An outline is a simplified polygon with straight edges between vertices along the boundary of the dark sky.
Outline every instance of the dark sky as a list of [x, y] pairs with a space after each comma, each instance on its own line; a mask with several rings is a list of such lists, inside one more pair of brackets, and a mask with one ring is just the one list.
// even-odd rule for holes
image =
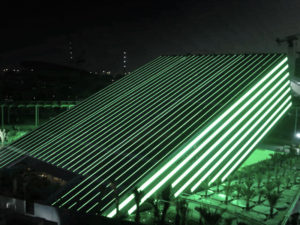
[[286, 48], [276, 44], [275, 39], [300, 32], [300, 0], [222, 0], [148, 1], [142, 1], [97, 1], [98, 5], [92, 1], [74, 1], [70, 3], [41, 1], [37, 4], [29, 3], [18, 3], [2, 6], [1, 23], [0, 67], [12, 63], [17, 63], [23, 60], [37, 60], [63, 64], [68, 64], [67, 42], [72, 39], [75, 57], [84, 63], [71, 65], [93, 71], [104, 69], [117, 70], [121, 67], [122, 53], [125, 48], [128, 52], [128, 65], [131, 70], [162, 54], [211, 53], [271, 52], [284, 52]]
[[[71, 3], [62, 2], [58, 3], [53, 2], [49, 3], [42, 1], [35, 3], [28, 1], [7, 5], [5, 12], [1, 11], [2, 30], [1, 41], [6, 43], [0, 46], [0, 52], [2, 52], [28, 45], [34, 44], [46, 38], [63, 34], [67, 34], [94, 27], [108, 26], [113, 23], [126, 23], [130, 26], [131, 21], [156, 20], [163, 16], [165, 13], [172, 12], [178, 15], [182, 9], [179, 1], [126, 1], [103, 0], [99, 1], [74, 1]], [[188, 1], [190, 4], [195, 1]]]

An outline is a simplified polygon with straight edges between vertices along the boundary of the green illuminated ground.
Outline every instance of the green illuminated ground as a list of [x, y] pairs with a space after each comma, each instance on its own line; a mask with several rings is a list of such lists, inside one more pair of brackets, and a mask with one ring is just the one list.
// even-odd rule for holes
[[272, 158], [271, 157], [270, 155], [274, 154], [274, 151], [265, 149], [255, 149], [251, 154], [247, 160], [242, 164], [240, 168], [257, 163], [264, 160]]

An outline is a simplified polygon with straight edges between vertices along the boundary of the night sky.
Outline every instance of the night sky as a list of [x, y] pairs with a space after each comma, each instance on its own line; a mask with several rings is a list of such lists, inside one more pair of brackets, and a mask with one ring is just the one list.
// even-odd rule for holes
[[[101, 1], [97, 4], [84, 1], [80, 3], [60, 3], [50, 2], [46, 4], [40, 0], [40, 4], [26, 3], [18, 3], [2, 6], [1, 23], [0, 67], [17, 64], [25, 60], [34, 60], [50, 62], [84, 69], [91, 71], [111, 70], [116, 73], [121, 70], [122, 54], [123, 50], [127, 50], [128, 58], [128, 69], [132, 70], [152, 59], [160, 55], [171, 54], [204, 53], [276, 52], [284, 52], [286, 48], [277, 44], [274, 39], [300, 32], [300, 1], [296, 0], [251, 0], [241, 0], [222, 1], [218, 0], [202, 1], [138, 1], [138, 3], [131, 1]], [[68, 58], [68, 44], [71, 40], [75, 61], [70, 65]]]

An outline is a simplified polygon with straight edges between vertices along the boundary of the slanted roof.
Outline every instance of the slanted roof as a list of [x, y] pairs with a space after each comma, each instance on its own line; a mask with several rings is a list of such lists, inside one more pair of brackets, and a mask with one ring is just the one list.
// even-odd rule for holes
[[2, 150], [1, 166], [6, 166], [24, 154], [73, 172], [84, 177], [82, 181], [66, 190], [52, 203], [56, 206], [70, 208], [85, 212], [96, 212], [112, 217], [116, 214], [114, 199], [117, 192], [120, 197], [120, 209], [134, 211], [134, 198], [132, 191], [136, 187], [143, 193], [142, 202], [168, 185], [172, 185], [172, 192], [177, 196], [185, 190], [194, 190], [205, 180], [212, 182], [218, 178], [226, 179], [247, 157], [259, 142], [291, 106], [288, 69], [286, 56], [282, 54], [250, 54], [228, 55], [214, 55], [162, 56], [139, 68], [130, 74], [91, 96], [73, 108], [61, 114]]

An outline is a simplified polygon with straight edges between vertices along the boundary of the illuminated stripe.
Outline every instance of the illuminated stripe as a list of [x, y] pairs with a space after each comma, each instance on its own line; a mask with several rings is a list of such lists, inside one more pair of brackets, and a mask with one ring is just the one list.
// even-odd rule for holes
[[[87, 194], [82, 197], [81, 199], [91, 192], [97, 188], [97, 186], [94, 187], [94, 188], [90, 190]], [[81, 188], [80, 192], [84, 190], [84, 189], [88, 187], [88, 185], [86, 186], [82, 189]], [[72, 198], [68, 200], [64, 203], [64, 204], [71, 200]], [[89, 175], [91, 176], [95, 175], [93, 174]], [[91, 184], [90, 182], [89, 186]], [[99, 183], [98, 187], [100, 185]], [[77, 195], [79, 193], [78, 191]], [[94, 198], [96, 197], [95, 195]], [[92, 200], [91, 198], [90, 200]]]
[[[275, 71], [285, 62], [286, 62], [286, 57], [283, 61], [267, 74], [267, 76], [258, 84], [253, 87], [251, 91], [252, 91], [266, 79]], [[161, 175], [158, 173], [161, 173], [175, 161], [176, 161], [176, 155], [175, 158], [174, 158], [170, 161], [155, 174], [156, 176]], [[148, 180], [148, 182], [144, 183], [144, 185], [138, 189], [142, 190], [143, 189], [154, 180], [153, 178], [156, 178], [157, 177], [152, 177], [152, 178]], [[169, 174], [168, 176], [164, 178], [162, 182], [158, 183], [161, 184], [163, 183], [173, 174]], [[245, 96], [237, 102], [234, 106], [238, 105], [241, 101], [245, 99], [246, 98]], [[198, 140], [196, 139], [195, 138], [194, 143], [190, 143], [190, 144], [191, 145], [186, 147], [190, 147]], [[181, 155], [177, 155], [178, 159], [179, 157]], [[230, 111], [227, 111], [228, 115]], [[225, 113], [225, 115], [223, 114], [224, 118], [226, 115]], [[186, 152], [180, 152], [182, 154]], [[152, 189], [155, 191], [156, 191], [156, 189]], [[232, 108], [228, 109], [231, 110], [232, 110]], [[217, 123], [215, 121], [215, 123], [213, 125]], [[212, 126], [208, 127], [211, 128]], [[155, 187], [159, 188], [158, 186]], [[199, 136], [198, 137], [200, 140]]]
[[[228, 119], [209, 137], [188, 157], [184, 160], [184, 163], [188, 161], [189, 160], [204, 147], [208, 143], [220, 132], [232, 121], [248, 106], [265, 90], [289, 67], [287, 65], [282, 69], [266, 84], [253, 96], [242, 106]], [[176, 179], [177, 180], [171, 184], [173, 188], [189, 173], [210, 153], [212, 152], [214, 148], [218, 146], [245, 118], [245, 116], [244, 116], [227, 131], [224, 135], [220, 138], [207, 150], [206, 150], [204, 154], [189, 167], [180, 177]], [[201, 171], [202, 173], [202, 169], [201, 169], [187, 182], [175, 193], [175, 197], [177, 197], [181, 191], [185, 189], [196, 177]], [[181, 164], [177, 167], [182, 167]], [[255, 108], [251, 109], [254, 110]]]
[[[281, 119], [284, 114], [292, 105], [291, 101], [286, 107], [280, 114], [271, 124], [263, 133], [249, 148], [244, 154], [236, 163], [225, 175], [222, 179], [223, 182], [231, 173], [251, 151], [255, 148], [258, 143], [276, 123], [277, 123], [279, 119]], [[263, 126], [256, 132], [256, 136], [261, 132], [266, 125], [264, 126]], [[275, 113], [268, 119], [268, 123], [269, 122], [275, 117]], [[292, 99], [291, 98], [290, 96], [284, 104], [285, 104]], [[255, 136], [253, 136], [247, 143], [252, 141], [253, 140]], [[277, 113], [283, 108], [281, 107], [277, 110], [276, 111]], [[242, 148], [243, 151], [246, 148]]]
[[[228, 142], [218, 151], [218, 153], [213, 156], [201, 169], [202, 171], [202, 168], [206, 168], [222, 151], [238, 137], [240, 133], [246, 129], [249, 125], [251, 123], [257, 118], [257, 116], [260, 116], [259, 118], [251, 128], [247, 130], [247, 131], [240, 139], [239, 137], [236, 143], [224, 154], [222, 158], [218, 160], [208, 172], [203, 176], [201, 178], [191, 189], [192, 192], [206, 179], [229, 154], [246, 138], [248, 134], [253, 131], [256, 127], [268, 114], [284, 97], [288, 95], [290, 90], [288, 89], [276, 101], [266, 112], [263, 112], [264, 109], [269, 106], [269, 105], [284, 89], [285, 88], [289, 86], [289, 82], [287, 82], [284, 86], [269, 99], [268, 102], [263, 105], [257, 112], [257, 113], [248, 120], [246, 124], [244, 124], [242, 128], [232, 136]], [[281, 82], [279, 82], [268, 92], [271, 93], [280, 85], [288, 76], [288, 73], [286, 76], [281, 79]], [[257, 104], [261, 104], [261, 102], [269, 95], [264, 95]], [[263, 115], [259, 114], [263, 113]], [[249, 110], [247, 113], [250, 112]]]

